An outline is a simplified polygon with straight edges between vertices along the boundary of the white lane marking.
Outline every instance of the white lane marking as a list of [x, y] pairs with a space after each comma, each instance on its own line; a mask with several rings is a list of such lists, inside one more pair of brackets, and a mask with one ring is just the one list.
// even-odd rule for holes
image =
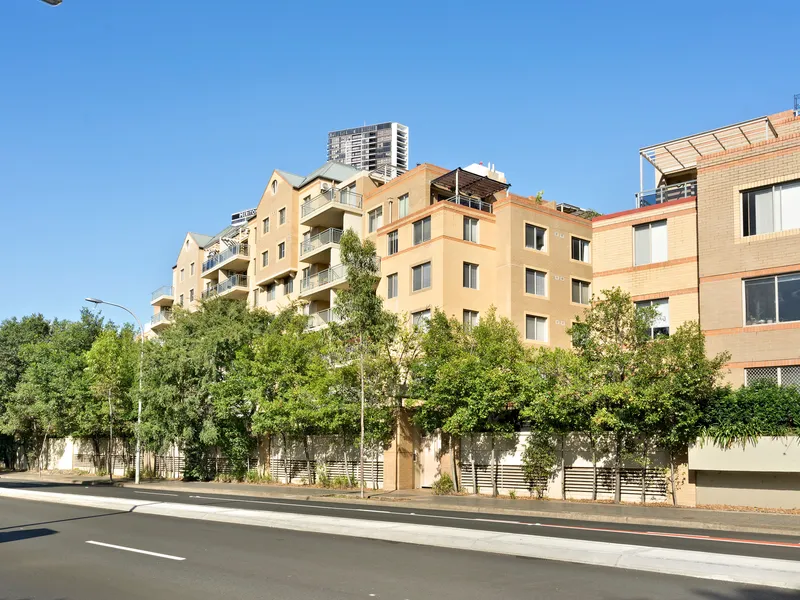
[[325, 509], [323, 510], [373, 513], [392, 515], [411, 516], [434, 519], [479, 522], [514, 525], [535, 526], [546, 528], [586, 531], [643, 536], [666, 537], [704, 541], [752, 545], [773, 546], [792, 548], [800, 548], [800, 543], [764, 540], [757, 540], [717, 537], [705, 535], [663, 532], [640, 531], [608, 528], [536, 523], [512, 520], [464, 517], [411, 513], [405, 512], [374, 509], [339, 507], [306, 503], [277, 502], [190, 495], [189, 498], [204, 499], [228, 502], [234, 502]]
[[159, 553], [128, 547], [90, 540], [85, 542], [89, 544], [137, 553], [143, 554], [176, 561], [184, 561], [186, 558]]
[[152, 495], [165, 496], [178, 497], [178, 494], [168, 493], [153, 492], [141, 491], [134, 491], [134, 493], [141, 494]]

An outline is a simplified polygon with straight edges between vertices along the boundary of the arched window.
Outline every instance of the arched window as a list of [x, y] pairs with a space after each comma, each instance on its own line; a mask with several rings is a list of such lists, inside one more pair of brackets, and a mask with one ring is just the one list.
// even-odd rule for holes
[[273, 195], [277, 193], [278, 184], [277, 180], [273, 180], [272, 185], [272, 191]]

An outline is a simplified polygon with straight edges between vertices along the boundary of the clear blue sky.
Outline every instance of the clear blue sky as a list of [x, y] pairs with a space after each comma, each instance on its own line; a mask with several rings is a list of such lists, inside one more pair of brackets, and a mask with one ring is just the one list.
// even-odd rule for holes
[[[393, 119], [410, 126], [410, 160], [451, 167], [489, 160], [506, 173], [514, 192], [527, 195], [544, 189], [545, 197], [610, 212], [631, 207], [638, 187], [638, 147], [790, 108], [793, 94], [800, 91], [793, 26], [800, 20], [800, 7], [786, 2], [593, 2], [271, 2], [264, 0], [66, 0], [56, 8], [37, 0], [0, 0], [0, 212], [6, 257], [0, 303], [0, 318], [39, 312], [49, 317], [75, 318], [87, 294], [126, 304], [149, 319], [149, 292], [171, 281], [171, 268], [186, 230], [213, 234], [226, 224], [232, 211], [255, 206], [273, 167], [305, 174], [325, 161], [326, 131]], [[118, 322], [124, 317], [110, 308], [105, 313]]]

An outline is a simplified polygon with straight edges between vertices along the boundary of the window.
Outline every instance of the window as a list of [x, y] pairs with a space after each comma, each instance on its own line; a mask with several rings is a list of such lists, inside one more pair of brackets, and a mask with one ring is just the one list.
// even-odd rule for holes
[[368, 232], [371, 233], [375, 231], [382, 226], [382, 220], [383, 212], [382, 207], [378, 207], [368, 212]]
[[387, 237], [387, 254], [392, 255], [397, 253], [399, 249], [398, 231], [396, 230], [389, 233]]
[[800, 321], [800, 273], [744, 280], [745, 311], [745, 325], [754, 325]]
[[431, 317], [431, 310], [429, 309], [424, 310], [412, 313], [412, 325], [426, 330]]
[[572, 237], [571, 259], [588, 263], [590, 262], [590, 255], [589, 250], [590, 242], [580, 238]]
[[473, 263], [463, 262], [463, 287], [473, 289], [478, 289], [478, 265]]
[[292, 293], [293, 293], [294, 287], [294, 278], [292, 277], [288, 277], [284, 279], [284, 295], [288, 295]]
[[765, 382], [779, 385], [795, 387], [800, 389], [800, 365], [790, 365], [792, 366], [772, 367], [765, 367], [745, 368], [745, 385], [751, 385], [760, 382]]
[[478, 323], [478, 319], [479, 315], [478, 311], [476, 311], [465, 309], [463, 312], [463, 322], [464, 328], [468, 331], [475, 327]]
[[412, 292], [431, 287], [431, 263], [428, 262], [412, 268]]
[[195, 299], [195, 294], [194, 289], [190, 289], [189, 292], [189, 302], [193, 302]]
[[269, 217], [262, 219], [262, 232], [266, 234], [267, 233], [269, 233], [270, 229], [270, 221]]
[[398, 201], [399, 205], [398, 206], [398, 218], [403, 218], [407, 216], [409, 211], [409, 199], [408, 194], [404, 194], [398, 197]]
[[652, 306], [656, 309], [657, 313], [656, 317], [652, 323], [650, 329], [650, 337], [654, 338], [660, 335], [669, 336], [669, 306], [668, 299], [657, 299], [635, 302], [637, 308]]
[[282, 242], [278, 244], [278, 258], [279, 260], [285, 258], [285, 242]]
[[431, 240], [431, 217], [427, 217], [413, 223], [413, 244], [415, 245]]
[[184, 269], [180, 269], [180, 280], [182, 283], [185, 279], [185, 271]]
[[667, 221], [663, 220], [655, 222], [634, 226], [634, 265], [641, 265], [667, 261]]
[[253, 306], [257, 308], [259, 301], [259, 289], [257, 286], [253, 291]]
[[387, 298], [391, 299], [398, 296], [398, 275], [399, 274], [395, 273], [387, 276]]
[[182, 306], [184, 305], [184, 295], [182, 294], [180, 294], [179, 299], [179, 305]]
[[589, 282], [573, 279], [572, 282], [572, 302], [580, 304], [589, 304], [591, 300], [590, 286]]
[[187, 239], [185, 242], [185, 248], [184, 246], [185, 251], [188, 251], [190, 246], [190, 241]]
[[525, 289], [526, 293], [541, 296], [546, 296], [546, 273], [537, 270], [525, 268]]
[[194, 276], [195, 274], [195, 264], [194, 262], [190, 264], [190, 276]]
[[742, 193], [743, 236], [748, 236], [800, 228], [800, 181], [777, 185], [748, 191]]
[[479, 220], [475, 218], [465, 216], [463, 219], [463, 239], [466, 241], [478, 243], [478, 226]]
[[272, 185], [272, 193], [273, 195], [277, 193], [278, 184], [277, 180], [273, 180]]
[[271, 301], [275, 299], [275, 293], [276, 285], [273, 281], [273, 283], [269, 283], [266, 287], [267, 301]]
[[547, 318], [539, 316], [526, 315], [526, 339], [539, 342], [547, 342]]
[[286, 222], [286, 207], [279, 209], [278, 215], [279, 219], [279, 225], [284, 225]]
[[265, 267], [269, 265], [269, 255], [268, 251], [264, 251], [261, 255], [262, 259], [262, 267]]
[[528, 224], [525, 224], [525, 244], [526, 248], [541, 251], [545, 251], [546, 243], [546, 229], [544, 228]]

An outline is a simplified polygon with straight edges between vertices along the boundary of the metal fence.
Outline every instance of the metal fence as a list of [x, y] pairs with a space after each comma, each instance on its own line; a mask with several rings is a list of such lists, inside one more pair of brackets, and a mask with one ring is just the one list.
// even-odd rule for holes
[[[567, 467], [565, 471], [565, 487], [567, 494], [591, 494], [593, 485], [593, 467]], [[639, 499], [641, 495], [641, 490], [643, 470], [639, 468], [624, 468], [620, 470], [622, 497]], [[651, 468], [646, 470], [645, 491], [648, 497], [666, 498], [667, 492], [667, 482], [662, 469]], [[608, 467], [597, 467], [597, 495], [613, 495], [615, 484], [615, 469]]]

